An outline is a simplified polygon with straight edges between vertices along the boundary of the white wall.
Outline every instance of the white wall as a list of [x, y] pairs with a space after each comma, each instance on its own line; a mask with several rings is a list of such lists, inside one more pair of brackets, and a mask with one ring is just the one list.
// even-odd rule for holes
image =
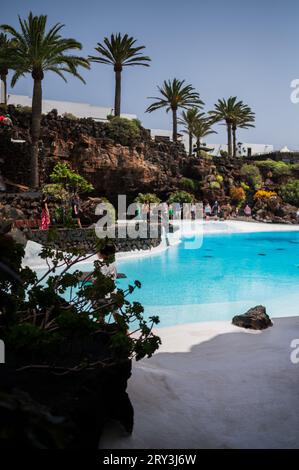
[[[48, 100], [43, 100], [42, 110], [45, 114], [53, 110], [53, 109], [57, 109], [59, 115], [63, 115], [65, 113], [70, 113], [80, 118], [85, 118], [90, 117], [97, 121], [104, 121], [107, 119], [107, 115], [113, 114], [113, 108], [94, 106], [87, 103], [80, 103], [64, 101]], [[9, 95], [8, 103], [14, 105], [31, 106], [32, 102], [30, 96], [14, 95]], [[137, 117], [136, 115], [128, 114], [122, 114], [121, 116], [129, 119], [133, 119]]]

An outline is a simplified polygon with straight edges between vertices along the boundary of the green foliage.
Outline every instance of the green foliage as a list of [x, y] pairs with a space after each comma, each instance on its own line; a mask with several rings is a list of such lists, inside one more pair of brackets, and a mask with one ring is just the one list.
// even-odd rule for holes
[[220, 150], [220, 153], [221, 157], [225, 158], [228, 157], [228, 152], [224, 150]]
[[19, 113], [24, 114], [31, 114], [32, 112], [32, 108], [29, 106], [24, 106], [17, 104], [16, 107], [16, 109]]
[[261, 188], [262, 184], [262, 177], [260, 172], [257, 166], [252, 164], [244, 164], [241, 168], [241, 174], [245, 180], [246, 183], [251, 187], [256, 190]]
[[124, 118], [118, 117], [114, 117], [108, 121], [109, 123], [107, 131], [107, 136], [116, 142], [124, 146], [130, 146], [140, 142], [141, 136], [140, 126], [138, 120], [131, 120]]
[[[0, 260], [9, 267], [13, 275], [8, 275], [0, 270], [0, 336], [5, 342], [7, 348], [27, 358], [29, 354], [38, 363], [51, 360], [51, 367], [58, 366], [61, 359], [57, 353], [66, 343], [72, 352], [72, 341], [83, 341], [85, 345], [91, 336], [100, 331], [111, 331], [110, 338], [111, 362], [119, 361], [132, 357], [138, 359], [151, 356], [159, 346], [161, 340], [152, 333], [152, 327], [160, 321], [157, 317], [151, 317], [148, 323], [143, 316], [143, 307], [139, 302], [129, 302], [128, 296], [142, 286], [138, 280], [124, 290], [118, 289], [113, 278], [103, 274], [102, 270], [106, 262], [98, 260], [94, 262], [92, 272], [85, 278], [78, 266], [96, 253], [104, 252], [107, 247], [107, 241], [95, 239], [95, 245], [88, 256], [77, 248], [70, 249], [69, 254], [44, 246], [40, 255], [47, 263], [48, 271], [38, 276], [28, 268], [22, 268], [22, 260], [25, 250], [10, 237], [1, 235], [0, 240], [1, 255]], [[76, 367], [83, 367], [81, 362], [86, 362], [84, 367], [88, 367], [88, 359], [82, 357]], [[129, 332], [132, 327], [134, 335]], [[2, 255], [5, 251], [5, 261]]]
[[248, 186], [245, 182], [241, 182], [240, 185], [241, 187], [245, 192], [249, 190], [250, 189], [249, 184]]
[[42, 190], [43, 194], [52, 197], [57, 200], [61, 201], [66, 200], [69, 196], [69, 192], [59, 183], [51, 183], [53, 184], [48, 184], [43, 187]]
[[184, 189], [184, 190], [194, 192], [198, 191], [199, 187], [199, 182], [196, 180], [189, 178], [183, 177], [181, 180], [181, 184]]
[[162, 201], [153, 193], [139, 193], [137, 197], [135, 198], [134, 202], [142, 204], [158, 204]]
[[221, 184], [223, 181], [223, 176], [219, 174], [217, 174], [216, 177], [215, 176], [217, 182]]
[[290, 175], [291, 171], [291, 165], [281, 161], [276, 161], [269, 159], [270, 160], [258, 161], [256, 162], [256, 166], [257, 165], [259, 169], [265, 173], [272, 172], [273, 176], [278, 178], [279, 177], [286, 176]]
[[65, 112], [63, 115], [64, 118], [70, 120], [74, 121], [78, 120], [78, 117], [71, 113]]
[[50, 176], [50, 180], [54, 183], [60, 185], [67, 191], [73, 191], [81, 193], [91, 192], [94, 188], [88, 181], [77, 173], [73, 171], [67, 163], [57, 163], [54, 168]]
[[199, 157], [207, 160], [212, 160], [213, 158], [213, 156], [207, 152], [203, 150], [200, 150], [199, 155]]
[[172, 109], [176, 109], [180, 108], [187, 109], [191, 107], [201, 108], [205, 104], [201, 101], [199, 93], [195, 91], [194, 87], [190, 84], [186, 85], [184, 80], [179, 80], [175, 78], [171, 80], [164, 80], [164, 81], [161, 87], [157, 86], [160, 96], [158, 97], [151, 97], [151, 99], [157, 100], [147, 108], [146, 112], [152, 112], [162, 108], [166, 108], [166, 112], [168, 112]]
[[211, 189], [220, 189], [221, 187], [220, 183], [217, 181], [211, 181], [210, 184], [209, 183]]
[[168, 198], [168, 203], [171, 204], [176, 202], [177, 203], [192, 203], [194, 200], [194, 195], [189, 193], [190, 192], [182, 191], [177, 191], [170, 193], [170, 194]]
[[280, 194], [283, 200], [288, 203], [296, 206], [299, 207], [299, 181], [298, 179], [296, 180], [292, 180], [281, 186], [280, 190]]

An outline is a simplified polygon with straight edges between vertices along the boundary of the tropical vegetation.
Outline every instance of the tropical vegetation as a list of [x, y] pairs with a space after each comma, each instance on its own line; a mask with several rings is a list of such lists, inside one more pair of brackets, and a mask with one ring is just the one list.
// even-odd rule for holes
[[157, 86], [161, 96], [148, 98], [155, 100], [147, 109], [146, 112], [152, 112], [162, 108], [166, 108], [166, 112], [172, 111], [173, 137], [173, 141], [176, 142], [178, 135], [178, 119], [177, 114], [179, 109], [187, 109], [197, 107], [202, 107], [204, 103], [200, 98], [200, 96], [190, 84], [186, 85], [184, 80], [179, 80], [175, 78], [173, 79], [164, 81], [161, 87]]
[[195, 125], [203, 114], [199, 112], [201, 111], [199, 107], [193, 107], [182, 112], [180, 119], [179, 118], [178, 123], [184, 126], [184, 132], [188, 134], [189, 142], [189, 155], [191, 158], [193, 151], [193, 143], [194, 127]]
[[81, 43], [71, 38], [62, 38], [61, 31], [64, 25], [58, 23], [51, 27], [47, 27], [47, 15], [34, 16], [31, 11], [27, 19], [21, 19], [19, 16], [19, 30], [7, 24], [0, 25], [2, 30], [10, 35], [14, 41], [13, 56], [14, 73], [12, 78], [11, 85], [14, 86], [20, 78], [27, 74], [31, 74], [33, 81], [32, 112], [31, 137], [31, 185], [38, 188], [39, 182], [39, 143], [41, 123], [42, 107], [42, 82], [46, 72], [52, 72], [56, 74], [66, 82], [65, 73], [67, 73], [78, 78], [84, 82], [83, 78], [78, 71], [78, 67], [89, 68], [89, 61], [83, 57], [70, 54], [70, 52], [83, 49]]
[[15, 40], [8, 37], [5, 33], [1, 32], [0, 35], [0, 79], [3, 84], [3, 97], [1, 94], [0, 100], [0, 104], [7, 105], [7, 77], [9, 70], [14, 68], [14, 60], [15, 44]]
[[280, 189], [280, 194], [283, 200], [288, 203], [296, 206], [299, 207], [299, 179], [295, 179], [297, 180], [292, 180], [282, 185]]
[[244, 164], [241, 168], [241, 174], [245, 180], [246, 183], [252, 188], [256, 190], [260, 189], [262, 185], [263, 180], [260, 172], [257, 166], [253, 164]]
[[194, 202], [194, 195], [186, 191], [182, 191], [177, 191], [170, 193], [169, 197], [167, 202], [170, 204], [177, 203], [190, 203]]
[[219, 99], [215, 106], [214, 110], [210, 111], [210, 115], [214, 123], [224, 121], [226, 125], [227, 133], [228, 157], [236, 156], [236, 132], [237, 128], [246, 128], [254, 126], [254, 114], [251, 110], [249, 106], [245, 105], [242, 101], [238, 101], [236, 97], [231, 96], [227, 99]]
[[111, 38], [105, 37], [102, 43], [98, 43], [95, 49], [99, 55], [93, 56], [89, 56], [90, 61], [114, 66], [115, 76], [115, 91], [114, 112], [115, 116], [120, 116], [121, 112], [121, 75], [124, 67], [135, 66], [144, 66], [148, 67], [151, 60], [150, 57], [142, 55], [141, 51], [145, 50], [145, 46], [136, 46], [136, 39], [128, 36], [128, 33], [122, 36], [119, 32], [118, 34], [113, 34], [109, 37]]

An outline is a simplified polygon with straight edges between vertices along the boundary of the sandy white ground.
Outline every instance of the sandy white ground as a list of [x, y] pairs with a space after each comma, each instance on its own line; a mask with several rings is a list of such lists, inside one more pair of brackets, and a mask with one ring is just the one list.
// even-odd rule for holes
[[299, 337], [299, 317], [274, 319], [274, 327], [261, 332], [248, 331], [234, 326], [227, 322], [215, 322], [181, 325], [158, 330], [163, 342], [161, 349], [151, 358], [134, 364], [128, 389], [135, 411], [135, 426], [132, 436], [126, 436], [116, 423], [106, 429], [101, 441], [102, 448], [277, 448], [299, 448], [299, 364], [295, 365], [290, 360], [291, 349], [290, 345], [292, 340]]

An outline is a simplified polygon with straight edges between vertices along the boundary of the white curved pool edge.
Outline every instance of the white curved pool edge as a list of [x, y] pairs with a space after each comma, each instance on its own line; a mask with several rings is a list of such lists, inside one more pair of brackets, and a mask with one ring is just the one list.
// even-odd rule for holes
[[175, 226], [179, 229], [173, 234], [168, 234], [169, 246], [166, 242], [166, 234], [162, 235], [161, 243], [156, 247], [149, 250], [136, 250], [129, 252], [120, 252], [116, 254], [116, 261], [120, 260], [145, 257], [159, 254], [172, 247], [180, 243], [183, 236], [200, 235], [198, 234], [205, 235], [225, 233], [241, 233], [274, 232], [290, 232], [299, 231], [299, 224], [295, 225], [279, 224], [272, 224], [257, 222], [252, 222], [232, 220], [228, 220], [224, 221], [202, 221], [192, 222], [176, 221]]

